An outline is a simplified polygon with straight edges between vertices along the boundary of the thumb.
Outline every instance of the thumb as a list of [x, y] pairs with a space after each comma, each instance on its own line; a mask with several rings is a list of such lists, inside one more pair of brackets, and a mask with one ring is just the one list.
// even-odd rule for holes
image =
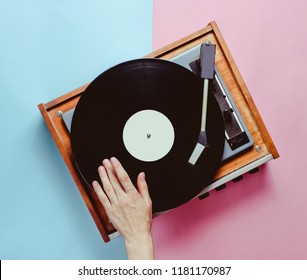
[[145, 174], [146, 173], [142, 172], [138, 175], [137, 180], [137, 184], [138, 190], [141, 196], [148, 201], [148, 200], [151, 201], [150, 198], [149, 194], [148, 187], [145, 177]]

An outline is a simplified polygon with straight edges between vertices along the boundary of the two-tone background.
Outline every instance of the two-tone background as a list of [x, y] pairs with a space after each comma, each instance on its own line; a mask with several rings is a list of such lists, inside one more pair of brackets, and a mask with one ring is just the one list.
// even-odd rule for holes
[[243, 181], [228, 184], [227, 188], [220, 192], [214, 192], [204, 201], [194, 200], [155, 219], [152, 229], [157, 259], [307, 259], [307, 147], [306, 96], [307, 27], [306, 22], [307, 2], [303, 0], [284, 1], [270, 0], [253, 1], [155, 0], [103, 0], [57, 1], [27, 0], [0, 0], [0, 259], [126, 259], [123, 239], [119, 237], [106, 244], [102, 240], [96, 227], [45, 125], [36, 105], [42, 102], [47, 102], [92, 80], [104, 70], [122, 61], [141, 57], [153, 51], [204, 27], [212, 20], [216, 21], [274, 141], [281, 155], [278, 160], [270, 162], [255, 175], [246, 175]]

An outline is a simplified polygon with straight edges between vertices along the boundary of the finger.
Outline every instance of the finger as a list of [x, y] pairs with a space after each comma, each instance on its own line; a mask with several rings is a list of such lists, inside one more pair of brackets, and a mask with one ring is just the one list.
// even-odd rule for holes
[[101, 180], [103, 187], [104, 190], [111, 203], [115, 202], [116, 200], [116, 195], [113, 188], [106, 171], [104, 167], [103, 166], [99, 166], [98, 170], [99, 176]]
[[151, 203], [151, 199], [149, 193], [148, 186], [145, 178], [145, 174], [146, 173], [142, 172], [138, 175], [137, 180], [137, 184], [138, 190], [140, 194], [143, 198], [143, 199], [149, 203]]
[[121, 195], [125, 192], [124, 191], [122, 187], [121, 184], [118, 179], [114, 169], [111, 163], [108, 159], [104, 159], [106, 160], [103, 160], [103, 164], [107, 174], [108, 178], [109, 181], [112, 186], [113, 189], [117, 196]]
[[110, 201], [109, 200], [105, 193], [102, 189], [100, 185], [97, 181], [94, 181], [92, 184], [92, 185], [97, 196], [99, 200], [103, 206], [106, 211], [107, 212], [111, 207]]
[[126, 192], [128, 192], [134, 190], [135, 190], [135, 188], [131, 181], [129, 176], [125, 170], [122, 166], [120, 162], [114, 157], [113, 156], [110, 160], [113, 166], [118, 179], [121, 185]]

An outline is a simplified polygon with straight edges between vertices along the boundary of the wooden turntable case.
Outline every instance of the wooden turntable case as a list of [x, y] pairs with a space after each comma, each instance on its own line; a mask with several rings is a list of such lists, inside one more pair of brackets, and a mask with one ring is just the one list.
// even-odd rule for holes
[[[168, 60], [208, 40], [216, 45], [216, 55], [215, 62], [217, 67], [251, 134], [254, 141], [254, 147], [225, 163], [219, 168], [211, 185], [205, 188], [199, 195], [208, 193], [212, 189], [217, 188], [245, 173], [254, 169], [268, 161], [279, 157], [278, 152], [270, 136], [242, 77], [221, 34], [217, 24], [213, 21], [206, 27], [188, 36], [169, 45], [146, 56], [147, 57], [164, 59]], [[107, 242], [118, 234], [111, 223], [110, 224], [104, 210], [96, 196], [94, 191], [83, 185], [77, 173], [72, 153], [69, 133], [62, 119], [62, 114], [76, 107], [76, 105], [82, 93], [86, 88], [88, 83], [78, 88], [45, 104], [41, 103], [38, 106], [46, 124], [78, 188], [81, 195], [93, 218], [104, 241]]]

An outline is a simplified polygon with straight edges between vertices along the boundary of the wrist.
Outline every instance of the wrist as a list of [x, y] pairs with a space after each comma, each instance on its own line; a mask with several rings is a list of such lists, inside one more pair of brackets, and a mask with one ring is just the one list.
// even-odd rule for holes
[[128, 259], [137, 259], [141, 260], [141, 259], [145, 260], [154, 259], [154, 251], [152, 237], [150, 232], [139, 235], [131, 237], [133, 238], [125, 239], [125, 244], [127, 252]]

